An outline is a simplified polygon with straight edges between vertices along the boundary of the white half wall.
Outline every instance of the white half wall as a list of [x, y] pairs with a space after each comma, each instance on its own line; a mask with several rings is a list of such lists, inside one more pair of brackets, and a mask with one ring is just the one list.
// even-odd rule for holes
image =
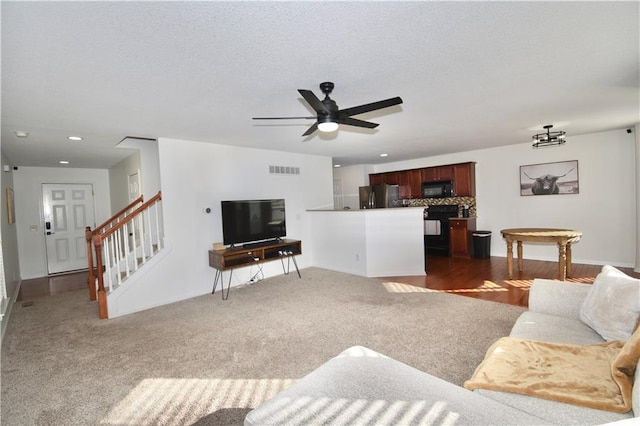
[[95, 205], [96, 223], [100, 224], [110, 217], [111, 213], [108, 169], [90, 169], [27, 167], [21, 167], [13, 172], [15, 195], [16, 223], [19, 246], [19, 258], [21, 278], [26, 279], [48, 276], [45, 242], [43, 225], [44, 221], [42, 209], [42, 183], [88, 183], [93, 184]]
[[311, 211], [312, 243], [314, 254], [315, 266], [323, 268], [367, 277], [412, 276], [425, 275], [425, 263], [423, 229], [423, 208], [393, 208], [383, 209], [336, 211]]
[[[208, 253], [213, 243], [222, 241], [220, 200], [285, 198], [287, 237], [302, 240], [302, 255], [297, 258], [301, 268], [314, 264], [310, 241], [310, 229], [307, 209], [333, 206], [332, 158], [328, 157], [306, 155], [164, 138], [158, 140], [160, 170], [162, 181], [162, 198], [165, 235], [170, 251], [156, 267], [148, 271], [136, 284], [120, 292], [120, 297], [109, 305], [109, 316], [114, 317], [210, 293], [212, 288], [215, 270], [208, 265]], [[234, 270], [231, 286], [244, 285], [257, 270], [255, 266]], [[300, 167], [299, 175], [269, 174], [269, 166]], [[282, 265], [277, 261], [263, 264], [264, 277], [282, 274]], [[230, 273], [226, 272], [222, 275], [226, 284]], [[209, 215], [204, 211], [207, 207], [212, 209]], [[218, 292], [212, 297], [221, 297]]]
[[[477, 212], [477, 230], [492, 230], [491, 255], [506, 257], [506, 245], [499, 231], [506, 228], [525, 227], [551, 227], [576, 229], [584, 232], [581, 241], [573, 245], [573, 259], [575, 263], [598, 264], [609, 264], [626, 267], [633, 267], [636, 261], [636, 241], [639, 230], [636, 217], [637, 203], [635, 135], [627, 133], [624, 129], [577, 136], [568, 136], [566, 144], [559, 147], [535, 149], [528, 143], [440, 156], [376, 165], [374, 173], [472, 161], [476, 162]], [[579, 172], [579, 195], [521, 196], [519, 188], [519, 166], [563, 161], [578, 160]], [[550, 245], [525, 243], [524, 248], [524, 259], [557, 260], [557, 247]], [[348, 180], [349, 174], [346, 167], [334, 170], [336, 174], [342, 178], [343, 192], [356, 191], [362, 180], [358, 178], [350, 184]]]

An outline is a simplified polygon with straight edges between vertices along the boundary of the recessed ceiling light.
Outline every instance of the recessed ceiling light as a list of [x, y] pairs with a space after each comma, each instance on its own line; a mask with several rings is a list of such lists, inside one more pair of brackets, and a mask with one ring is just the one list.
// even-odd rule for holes
[[334, 168], [338, 168], [342, 166], [340, 164], [336, 164], [335, 163]]
[[83, 140], [83, 138], [78, 136], [69, 136], [68, 139], [71, 140], [75, 141], [79, 141]]
[[59, 164], [63, 164], [64, 165], [69, 164], [69, 161], [65, 160], [61, 160], [60, 159]]
[[20, 131], [16, 131], [15, 133], [18, 138], [27, 138], [29, 134], [28, 132]]
[[386, 157], [389, 155], [387, 153], [384, 153], [380, 154], [380, 157]]

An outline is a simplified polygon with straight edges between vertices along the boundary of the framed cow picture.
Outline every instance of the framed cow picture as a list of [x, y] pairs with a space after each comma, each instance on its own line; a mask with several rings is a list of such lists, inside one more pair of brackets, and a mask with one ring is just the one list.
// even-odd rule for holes
[[578, 164], [577, 160], [520, 166], [520, 192], [521, 196], [579, 194]]

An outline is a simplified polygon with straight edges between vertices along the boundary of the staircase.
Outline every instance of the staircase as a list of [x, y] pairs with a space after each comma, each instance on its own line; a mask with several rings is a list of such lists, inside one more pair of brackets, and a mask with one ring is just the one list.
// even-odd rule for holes
[[87, 254], [89, 274], [89, 281], [90, 300], [98, 300], [99, 316], [102, 320], [108, 318], [108, 310], [107, 295], [124, 286], [131, 277], [164, 248], [161, 203], [162, 197], [159, 193], [146, 202], [140, 197], [93, 230], [86, 226], [85, 234], [87, 243]]

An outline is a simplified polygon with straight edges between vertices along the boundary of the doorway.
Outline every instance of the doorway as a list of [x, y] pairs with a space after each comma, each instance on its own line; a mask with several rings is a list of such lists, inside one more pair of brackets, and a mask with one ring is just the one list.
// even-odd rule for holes
[[344, 199], [342, 181], [341, 179], [334, 179], [333, 184], [334, 205], [334, 209], [338, 210], [344, 209]]
[[48, 272], [50, 274], [65, 272], [87, 268], [87, 262], [85, 226], [95, 227], [95, 216], [93, 184], [42, 184], [43, 210], [45, 241]]
[[[140, 172], [141, 171], [137, 170], [128, 175], [128, 180], [129, 198], [128, 202], [131, 203], [142, 195], [141, 189], [140, 178]], [[133, 244], [133, 247], [137, 247], [141, 244], [139, 232], [132, 232], [134, 229], [139, 230], [143, 226], [142, 217], [143, 216], [139, 215], [133, 219], [133, 226], [131, 227], [128, 226], [127, 229], [131, 228], [131, 231], [127, 231], [127, 234], [130, 239], [128, 243]]]

